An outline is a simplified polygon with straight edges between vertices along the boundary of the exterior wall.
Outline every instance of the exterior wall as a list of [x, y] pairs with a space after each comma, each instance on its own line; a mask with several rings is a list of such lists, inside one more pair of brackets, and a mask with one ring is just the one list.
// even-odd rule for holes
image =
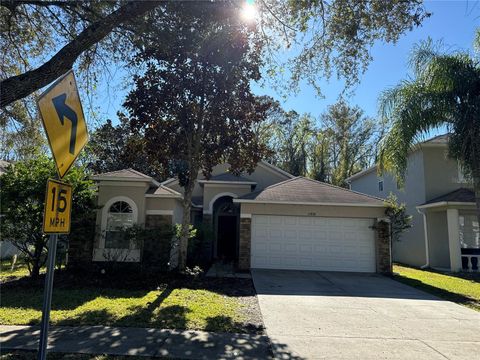
[[257, 183], [255, 190], [260, 190], [265, 188], [269, 186], [289, 179], [287, 176], [280, 174], [274, 170], [267, 167], [266, 165], [261, 164], [256, 167], [255, 171], [251, 174], [244, 174], [243, 176], [247, 178], [252, 180]]
[[97, 211], [97, 226], [100, 227], [101, 225], [103, 206], [112, 198], [119, 196], [126, 196], [133, 200], [137, 206], [138, 210], [137, 224], [145, 224], [145, 193], [148, 188], [147, 183], [137, 182], [119, 184], [118, 182], [114, 185], [105, 185], [101, 181], [98, 188], [98, 204], [101, 208]]
[[[274, 170], [267, 167], [267, 166], [260, 163], [256, 168], [253, 173], [249, 174], [248, 173], [242, 174], [242, 176], [257, 183], [255, 190], [260, 190], [265, 188], [276, 183], [289, 179], [289, 177], [285, 175], [279, 173]], [[212, 176], [221, 174], [227, 172], [229, 168], [229, 164], [219, 164], [213, 168], [212, 172]], [[199, 197], [203, 196], [203, 189], [200, 184], [197, 183], [194, 188], [193, 195], [195, 197]], [[173, 182], [166, 185], [168, 187], [182, 194], [183, 194], [183, 188], [179, 186], [177, 182]], [[198, 176], [198, 180], [205, 179], [202, 173]]]
[[209, 205], [214, 205], [209, 203], [219, 194], [226, 193], [231, 193], [240, 196], [244, 195], [251, 192], [251, 185], [245, 184], [230, 185], [228, 184], [204, 184], [203, 203], [203, 209], [204, 213], [210, 213], [214, 210]]
[[427, 213], [427, 225], [429, 248], [429, 258], [431, 267], [450, 269], [450, 256], [449, 249], [448, 228], [446, 210], [441, 211], [432, 211]]
[[425, 169], [426, 202], [437, 197], [458, 189], [462, 187], [473, 188], [473, 184], [465, 181], [463, 179], [459, 179], [459, 170], [457, 161], [450, 158], [448, 156], [446, 147], [429, 147], [423, 149]]
[[159, 198], [147, 197], [146, 200], [146, 209], [147, 211], [152, 210], [162, 210], [169, 211], [167, 210], [173, 211], [176, 205], [177, 200], [173, 198]]
[[335, 217], [360, 218], [377, 218], [385, 216], [385, 208], [367, 207], [330, 206], [300, 205], [272, 204], [250, 203], [241, 203], [241, 214], [285, 215], [300, 216], [312, 216]]
[[393, 259], [396, 261], [416, 266], [422, 266], [426, 261], [423, 216], [417, 211], [416, 206], [420, 205], [426, 202], [425, 180], [424, 167], [424, 159], [422, 151], [416, 151], [409, 156], [404, 187], [398, 190], [396, 181], [392, 175], [388, 174], [383, 174], [384, 190], [379, 192], [378, 185], [379, 178], [375, 170], [357, 179], [351, 180], [351, 189], [360, 192], [379, 197], [387, 198], [391, 192], [396, 195], [399, 202], [406, 204], [407, 213], [412, 216], [412, 228], [403, 233], [400, 240], [393, 243]]

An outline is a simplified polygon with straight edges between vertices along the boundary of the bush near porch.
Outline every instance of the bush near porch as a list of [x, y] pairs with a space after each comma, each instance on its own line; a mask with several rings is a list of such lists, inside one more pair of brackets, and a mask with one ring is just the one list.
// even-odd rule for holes
[[[168, 274], [107, 274], [103, 277], [98, 273], [75, 275], [66, 271], [56, 272], [52, 303], [51, 324], [69, 326], [92, 325], [165, 328], [182, 330], [186, 329], [222, 332], [262, 333], [263, 327], [257, 301], [251, 280], [245, 279], [230, 279], [198, 278]], [[9, 282], [2, 285], [2, 296], [0, 312], [0, 325], [36, 325], [40, 324], [43, 290], [43, 275], [38, 281], [34, 282], [27, 278]]]
[[411, 267], [405, 265], [395, 264], [393, 268], [393, 273], [394, 279], [406, 284], [420, 289], [442, 298], [467, 306], [475, 310], [480, 311], [480, 273], [447, 273], [436, 271], [431, 269], [423, 270]]

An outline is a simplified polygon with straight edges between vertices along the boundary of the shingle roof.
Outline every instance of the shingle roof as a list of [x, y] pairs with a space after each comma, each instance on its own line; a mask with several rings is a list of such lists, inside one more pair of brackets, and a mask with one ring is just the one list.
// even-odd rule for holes
[[174, 196], [175, 197], [181, 197], [182, 195], [178, 192], [165, 186], [161, 185], [157, 187], [152, 187], [147, 190], [146, 194], [149, 195], [156, 195], [160, 197], [163, 196], [170, 197]]
[[423, 205], [431, 204], [435, 203], [444, 202], [460, 202], [475, 203], [475, 194], [473, 190], [468, 189], [464, 188], [461, 188], [456, 190], [435, 198], [428, 201]]
[[433, 143], [444, 144], [448, 143], [449, 135], [450, 134], [442, 134], [437, 136], [436, 136], [425, 141], [422, 143]]
[[95, 177], [112, 177], [129, 178], [148, 179], [152, 179], [151, 177], [142, 173], [131, 168], [127, 168], [129, 169], [125, 169], [114, 171], [98, 174], [95, 175]]
[[273, 185], [261, 190], [247, 194], [239, 198], [240, 200], [251, 200], [261, 202], [281, 202], [302, 203], [343, 204], [347, 205], [350, 204], [354, 205], [363, 204], [375, 206], [384, 206], [384, 200], [382, 199], [367, 195], [303, 177], [296, 177]]

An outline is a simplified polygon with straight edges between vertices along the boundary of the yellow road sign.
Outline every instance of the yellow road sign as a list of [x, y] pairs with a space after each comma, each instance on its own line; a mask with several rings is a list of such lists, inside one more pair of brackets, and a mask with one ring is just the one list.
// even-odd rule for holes
[[43, 229], [44, 233], [68, 234], [70, 232], [72, 197], [72, 189], [71, 185], [55, 180], [49, 179], [47, 183], [47, 189], [44, 212], [44, 218]]
[[60, 179], [66, 174], [87, 142], [88, 136], [86, 124], [73, 71], [70, 70], [41, 95], [38, 100], [38, 106], [49, 143], [56, 165]]

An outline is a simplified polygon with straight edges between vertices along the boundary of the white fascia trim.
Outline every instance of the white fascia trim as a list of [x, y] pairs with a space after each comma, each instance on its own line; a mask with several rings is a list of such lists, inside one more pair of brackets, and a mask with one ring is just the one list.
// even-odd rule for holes
[[251, 219], [252, 218], [252, 214], [246, 213], [241, 213], [240, 216], [240, 218], [247, 218]]
[[146, 215], [172, 215], [173, 217], [174, 211], [172, 210], [146, 210]]
[[369, 207], [384, 208], [387, 206], [383, 204], [382, 205], [378, 204], [362, 203], [335, 203], [313, 202], [301, 202], [279, 201], [264, 201], [245, 199], [233, 199], [233, 202], [238, 203], [247, 203], [266, 204], [270, 204], [293, 205], [298, 205], [321, 206], [331, 206], [354, 207]]
[[160, 185], [166, 185], [176, 181], [178, 179], [176, 178], [172, 178], [168, 179], [162, 182]]
[[438, 207], [445, 206], [468, 206], [475, 207], [476, 204], [472, 202], [454, 202], [440, 201], [442, 202], [438, 202], [424, 205], [418, 206], [417, 205], [416, 209], [425, 209]]
[[148, 198], [182, 198], [182, 196], [181, 195], [167, 194], [145, 194], [145, 197]]
[[258, 183], [251, 181], [230, 181], [212, 180], [197, 180], [198, 183], [205, 184], [218, 184], [229, 185], [233, 186], [238, 184], [239, 185], [255, 185]]

